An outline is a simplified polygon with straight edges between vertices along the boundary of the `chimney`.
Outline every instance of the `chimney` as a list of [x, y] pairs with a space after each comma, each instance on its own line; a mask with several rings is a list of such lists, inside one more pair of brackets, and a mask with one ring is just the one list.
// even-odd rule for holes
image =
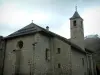
[[49, 30], [49, 26], [46, 26], [46, 30], [50, 31]]

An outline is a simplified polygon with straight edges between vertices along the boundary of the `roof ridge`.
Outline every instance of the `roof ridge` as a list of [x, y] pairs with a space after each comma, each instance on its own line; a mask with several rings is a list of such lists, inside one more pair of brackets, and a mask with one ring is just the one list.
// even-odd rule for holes
[[[12, 33], [5, 38], [13, 37], [26, 34], [28, 33], [32, 33], [33, 32], [40, 31], [41, 29], [42, 28], [34, 23], [30, 23], [32, 24], [27, 25], [20, 29]], [[35, 31], [34, 31], [34, 30], [35, 30]]]

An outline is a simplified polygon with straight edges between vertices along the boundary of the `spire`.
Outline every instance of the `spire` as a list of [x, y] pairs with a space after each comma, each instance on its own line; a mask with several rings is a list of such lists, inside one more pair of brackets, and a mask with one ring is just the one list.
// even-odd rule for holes
[[75, 6], [75, 11], [77, 11], [77, 6]]
[[33, 24], [33, 19], [32, 22]]
[[75, 6], [75, 12], [71, 18], [69, 19], [81, 18], [82, 19], [78, 13], [77, 10], [77, 6]]

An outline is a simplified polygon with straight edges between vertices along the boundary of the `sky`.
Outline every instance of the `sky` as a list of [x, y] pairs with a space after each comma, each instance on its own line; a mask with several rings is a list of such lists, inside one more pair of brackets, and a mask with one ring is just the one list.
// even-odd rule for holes
[[50, 29], [49, 30], [58, 34], [64, 37], [69, 38], [70, 38], [70, 22], [69, 18], [74, 14], [75, 10], [75, 6], [77, 5], [77, 10], [80, 15], [84, 20], [84, 34], [85, 36], [90, 35], [96, 34], [100, 35], [100, 4], [100, 0], [0, 0], [0, 35], [5, 36], [6, 36], [24, 27], [32, 22], [33, 19], [33, 23], [34, 23], [44, 28], [47, 26], [49, 26]]

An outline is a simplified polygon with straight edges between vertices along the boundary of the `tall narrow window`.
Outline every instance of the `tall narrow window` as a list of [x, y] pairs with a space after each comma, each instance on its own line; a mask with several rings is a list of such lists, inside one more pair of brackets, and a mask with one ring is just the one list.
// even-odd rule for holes
[[50, 50], [46, 48], [45, 57], [46, 60], [50, 60]]
[[60, 54], [61, 52], [61, 48], [57, 48], [57, 53]]
[[59, 68], [61, 68], [61, 64], [59, 62], [58, 67]]
[[46, 61], [47, 59], [48, 50], [47, 48], [45, 53], [46, 57]]
[[76, 20], [73, 21], [73, 26], [76, 26]]
[[82, 63], [84, 67], [84, 58], [82, 58]]

